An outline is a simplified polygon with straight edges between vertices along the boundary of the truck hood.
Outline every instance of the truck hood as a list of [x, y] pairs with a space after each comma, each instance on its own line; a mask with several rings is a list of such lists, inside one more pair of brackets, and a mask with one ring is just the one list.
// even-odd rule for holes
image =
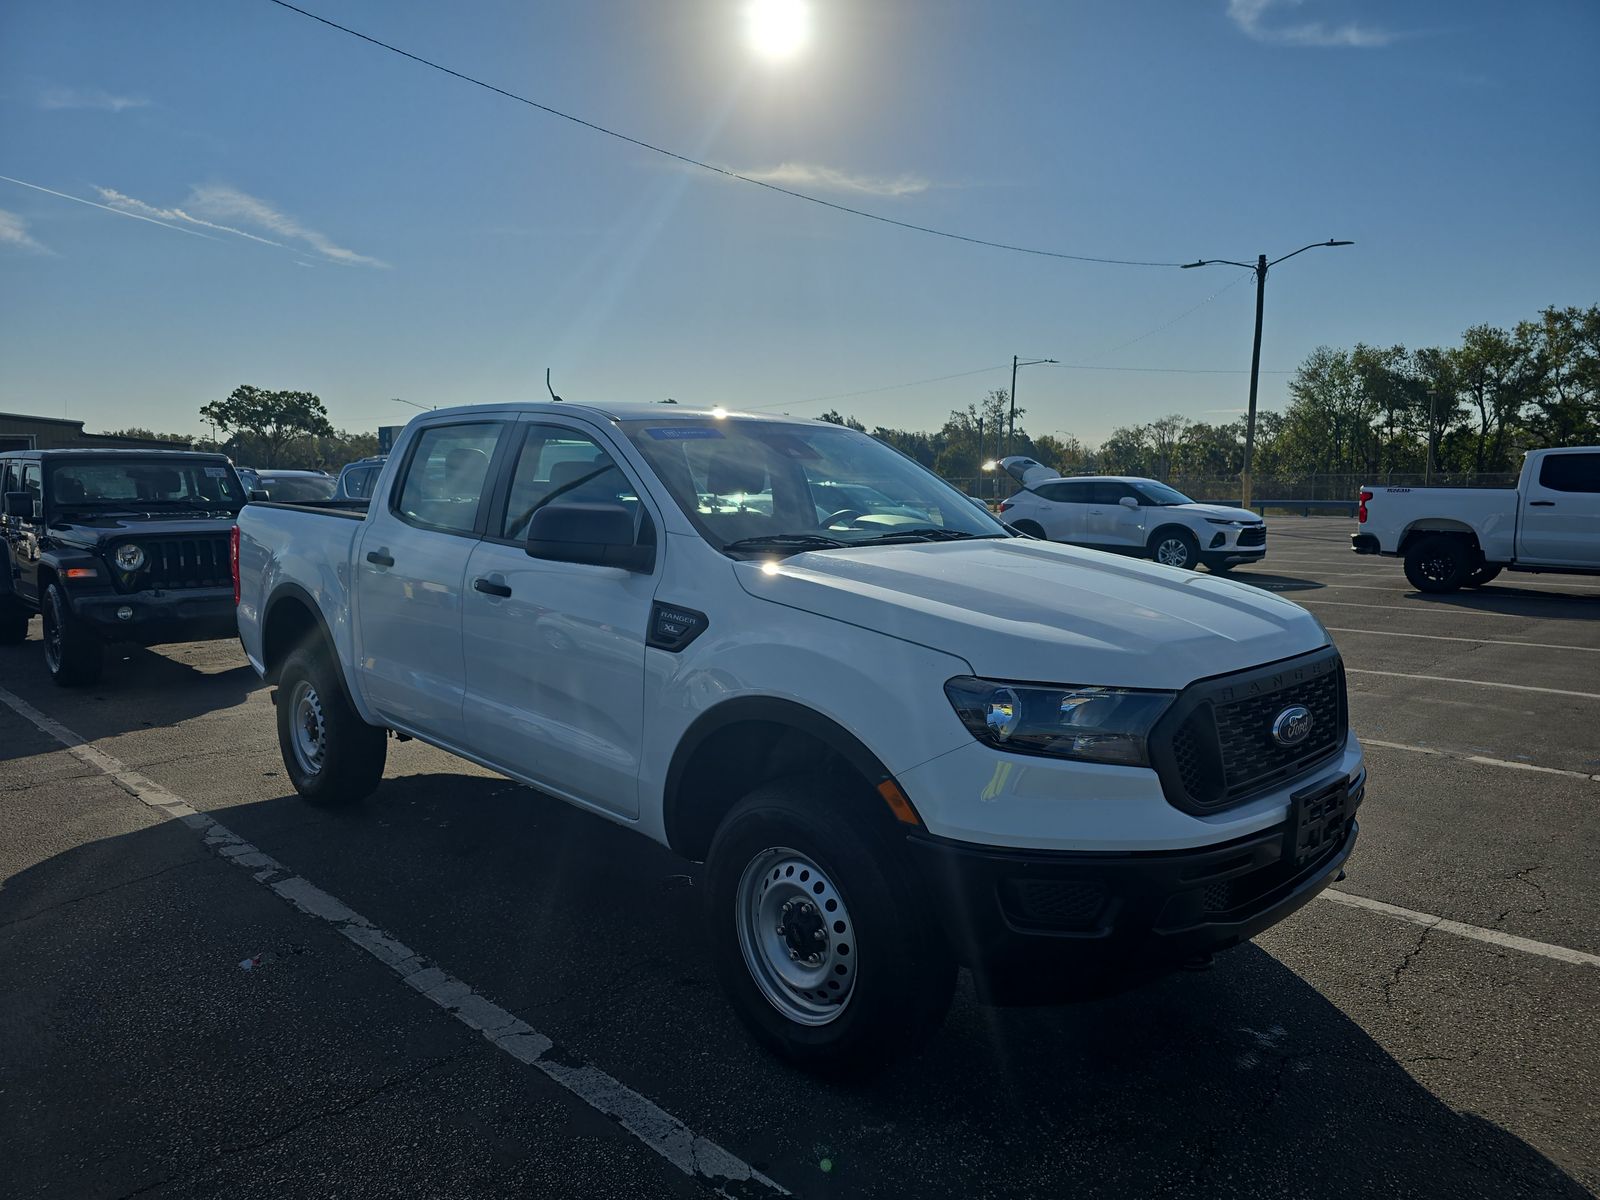
[[[1193, 504], [1171, 506], [1171, 510], [1206, 517], [1225, 520], [1240, 521], [1254, 524], [1263, 522], [1263, 518], [1256, 513], [1246, 509], [1206, 503], [1191, 503]], [[1156, 511], [1167, 511], [1163, 509]]]
[[199, 517], [189, 513], [128, 513], [76, 517], [51, 521], [50, 529], [64, 541], [79, 546], [93, 546], [102, 543], [140, 537], [157, 539], [199, 534], [211, 535], [227, 533], [234, 523], [232, 517], [218, 518]]
[[1089, 550], [1024, 539], [981, 540], [809, 552], [771, 563], [739, 562], [735, 574], [750, 595], [926, 646], [965, 659], [978, 675], [1009, 680], [1178, 689], [1196, 680], [1291, 657], [1327, 645], [1328, 638], [1315, 618], [1297, 604], [1240, 583]]

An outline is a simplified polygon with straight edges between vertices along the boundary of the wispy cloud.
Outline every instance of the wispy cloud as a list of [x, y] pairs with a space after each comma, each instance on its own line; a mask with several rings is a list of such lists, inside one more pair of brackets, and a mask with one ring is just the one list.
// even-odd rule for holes
[[[299, 253], [308, 248], [327, 260], [345, 265], [385, 268], [390, 264], [344, 247], [259, 198], [226, 185], [209, 185], [192, 189], [182, 206], [157, 206], [104, 186], [95, 190], [116, 211], [182, 227], [188, 225]], [[277, 235], [274, 239], [238, 226], [242, 225]], [[224, 218], [237, 224], [223, 223]]]
[[139, 213], [120, 209], [11, 177], [0, 175], [0, 180], [76, 203], [92, 207], [121, 216], [154, 224], [191, 236], [212, 240], [209, 235]]
[[54, 254], [51, 250], [28, 234], [28, 222], [20, 216], [5, 210], [0, 210], [0, 247], [7, 247], [45, 255]]
[[876, 177], [856, 174], [821, 165], [785, 162], [773, 168], [741, 171], [749, 178], [779, 186], [883, 197], [899, 197], [923, 193], [933, 186], [929, 180], [908, 173], [893, 177]]
[[127, 110], [148, 107], [151, 102], [146, 97], [117, 95], [99, 90], [56, 87], [48, 89], [39, 95], [37, 103], [39, 108], [47, 110], [93, 110], [119, 113]]
[[95, 189], [107, 204], [121, 211], [168, 222], [182, 222], [237, 236], [272, 246], [282, 247], [283, 243], [260, 237], [249, 232], [196, 217], [180, 208], [160, 208], [126, 195], [112, 188], [96, 187]]
[[1284, 24], [1268, 24], [1266, 20], [1271, 10], [1299, 8], [1305, 0], [1229, 0], [1227, 15], [1244, 34], [1259, 42], [1306, 47], [1376, 48], [1390, 45], [1399, 35], [1391, 30], [1351, 22], [1335, 25], [1314, 21]]
[[194, 188], [186, 204], [188, 208], [209, 218], [232, 220], [264, 230], [290, 242], [299, 242], [315, 251], [325, 259], [342, 264], [387, 268], [388, 263], [338, 245], [325, 235], [308, 227], [262, 200], [225, 184]]

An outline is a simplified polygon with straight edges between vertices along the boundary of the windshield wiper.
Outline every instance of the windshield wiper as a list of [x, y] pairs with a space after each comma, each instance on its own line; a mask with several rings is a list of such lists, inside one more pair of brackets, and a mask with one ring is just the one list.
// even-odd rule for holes
[[852, 543], [820, 535], [797, 533], [781, 533], [754, 536], [738, 539], [723, 546], [724, 551], [750, 551], [773, 550], [797, 553], [812, 550], [844, 548]]
[[896, 529], [855, 542], [850, 544], [880, 544], [903, 540], [925, 542], [963, 540], [982, 538], [993, 538], [1005, 536], [997, 534], [978, 534], [947, 528], [930, 526]]

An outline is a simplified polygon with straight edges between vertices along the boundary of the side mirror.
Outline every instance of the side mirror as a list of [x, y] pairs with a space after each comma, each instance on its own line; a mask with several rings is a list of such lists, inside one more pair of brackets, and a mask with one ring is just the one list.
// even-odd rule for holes
[[1123, 507], [1131, 509], [1136, 509], [1140, 507], [1138, 500], [1130, 496], [1123, 496], [1119, 498], [1119, 504]]
[[22, 491], [4, 493], [4, 516], [25, 519], [31, 519], [34, 514], [33, 493]]
[[653, 530], [647, 515], [636, 539], [633, 514], [620, 503], [562, 503], [558, 501], [537, 510], [532, 517], [525, 552], [531, 557], [555, 561], [615, 567], [638, 573], [653, 571], [655, 556]]

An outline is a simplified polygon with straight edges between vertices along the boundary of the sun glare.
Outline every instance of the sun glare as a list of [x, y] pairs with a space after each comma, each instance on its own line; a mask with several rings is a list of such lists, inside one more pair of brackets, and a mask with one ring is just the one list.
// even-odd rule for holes
[[762, 58], [776, 62], [791, 59], [806, 47], [811, 34], [811, 12], [807, 0], [749, 0], [745, 9], [746, 33], [751, 49]]

